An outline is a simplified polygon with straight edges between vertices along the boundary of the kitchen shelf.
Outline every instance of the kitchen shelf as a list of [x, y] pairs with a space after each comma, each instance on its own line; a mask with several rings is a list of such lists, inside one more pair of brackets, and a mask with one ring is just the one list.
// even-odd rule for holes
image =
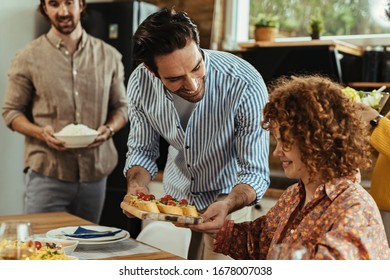
[[385, 87], [390, 88], [390, 82], [352, 82], [348, 83], [349, 86], [355, 88], [373, 88], [373, 89], [382, 87], [383, 86], [387, 86]]

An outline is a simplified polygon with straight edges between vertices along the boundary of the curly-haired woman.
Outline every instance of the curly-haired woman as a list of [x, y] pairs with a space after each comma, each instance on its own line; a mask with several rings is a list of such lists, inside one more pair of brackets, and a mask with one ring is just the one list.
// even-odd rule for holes
[[389, 259], [388, 243], [379, 211], [373, 199], [361, 185], [359, 171], [371, 166], [370, 155], [369, 135], [358, 114], [357, 104], [347, 98], [341, 91], [342, 87], [328, 78], [317, 76], [301, 76], [289, 78], [280, 78], [271, 91], [269, 103], [265, 106], [262, 126], [272, 132], [277, 144], [273, 155], [279, 158], [287, 177], [300, 179], [298, 183], [291, 186], [285, 191], [276, 204], [267, 214], [253, 221], [235, 224], [231, 221], [226, 221], [223, 227], [218, 233], [214, 242], [214, 250], [237, 259], [271, 259], [281, 243], [285, 248], [302, 247], [306, 249], [306, 259]]

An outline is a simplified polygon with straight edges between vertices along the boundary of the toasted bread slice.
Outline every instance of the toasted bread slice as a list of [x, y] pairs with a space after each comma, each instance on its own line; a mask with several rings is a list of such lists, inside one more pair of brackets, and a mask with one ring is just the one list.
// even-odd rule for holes
[[167, 205], [160, 202], [156, 204], [158, 208], [161, 213], [177, 215], [183, 215], [183, 212], [181, 208], [177, 205]]
[[181, 208], [184, 216], [197, 217], [198, 217], [198, 213], [196, 207], [192, 205], [180, 205]]
[[146, 195], [142, 193], [140, 193], [136, 195], [130, 194], [126, 194], [126, 196], [125, 197], [129, 205], [133, 206], [141, 210], [154, 213], [160, 213], [160, 212], [157, 207], [156, 202], [153, 195]]
[[125, 199], [129, 205], [134, 206], [135, 206], [135, 202], [137, 201], [137, 196], [132, 194], [126, 194]]
[[134, 206], [141, 210], [153, 213], [160, 213], [159, 209], [157, 206], [155, 201], [151, 201], [137, 200]]

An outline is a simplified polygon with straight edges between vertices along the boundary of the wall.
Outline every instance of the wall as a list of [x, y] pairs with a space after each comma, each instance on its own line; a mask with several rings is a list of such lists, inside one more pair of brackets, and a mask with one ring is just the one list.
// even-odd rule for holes
[[144, 2], [148, 2], [156, 5], [162, 8], [170, 8], [174, 7], [178, 11], [186, 11], [191, 18], [198, 27], [200, 35], [200, 46], [203, 48], [209, 48], [210, 44], [214, 7], [214, 0], [198, 0], [194, 1], [182, 0], [147, 0]]
[[[7, 73], [9, 65], [16, 52], [23, 48], [41, 32], [39, 28], [40, 24], [44, 19], [36, 10], [39, 0], [0, 0], [0, 98], [0, 102], [3, 103], [7, 82]], [[22, 171], [23, 167], [24, 137], [16, 132], [13, 132], [5, 126], [3, 119], [0, 119], [0, 215], [22, 214], [23, 210], [24, 176]], [[96, 2], [111, 2], [108, 0], [87, 0], [87, 3]]]
[[[1, 0], [0, 3], [0, 67], [0, 100], [3, 101], [7, 80], [7, 72], [10, 62], [17, 50], [21, 49], [34, 38], [35, 31], [35, 25], [37, 0], [25, 0], [21, 1], [9, 0]], [[17, 133], [10, 131], [5, 125], [2, 119], [0, 125], [0, 176], [1, 180], [0, 187], [0, 215], [13, 214], [18, 214], [22, 212], [23, 194], [23, 175], [22, 171], [23, 165], [24, 137]]]

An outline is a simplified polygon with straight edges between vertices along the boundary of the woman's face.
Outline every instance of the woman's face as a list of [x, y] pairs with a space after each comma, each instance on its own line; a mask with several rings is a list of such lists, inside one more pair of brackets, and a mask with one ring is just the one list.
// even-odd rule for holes
[[295, 142], [288, 151], [283, 150], [283, 143], [281, 139], [280, 134], [279, 127], [277, 127], [271, 132], [276, 141], [276, 147], [273, 152], [273, 156], [278, 157], [280, 160], [285, 173], [288, 178], [296, 179], [300, 179], [304, 182], [308, 182], [309, 174], [305, 164], [301, 160], [301, 153], [297, 144]]

